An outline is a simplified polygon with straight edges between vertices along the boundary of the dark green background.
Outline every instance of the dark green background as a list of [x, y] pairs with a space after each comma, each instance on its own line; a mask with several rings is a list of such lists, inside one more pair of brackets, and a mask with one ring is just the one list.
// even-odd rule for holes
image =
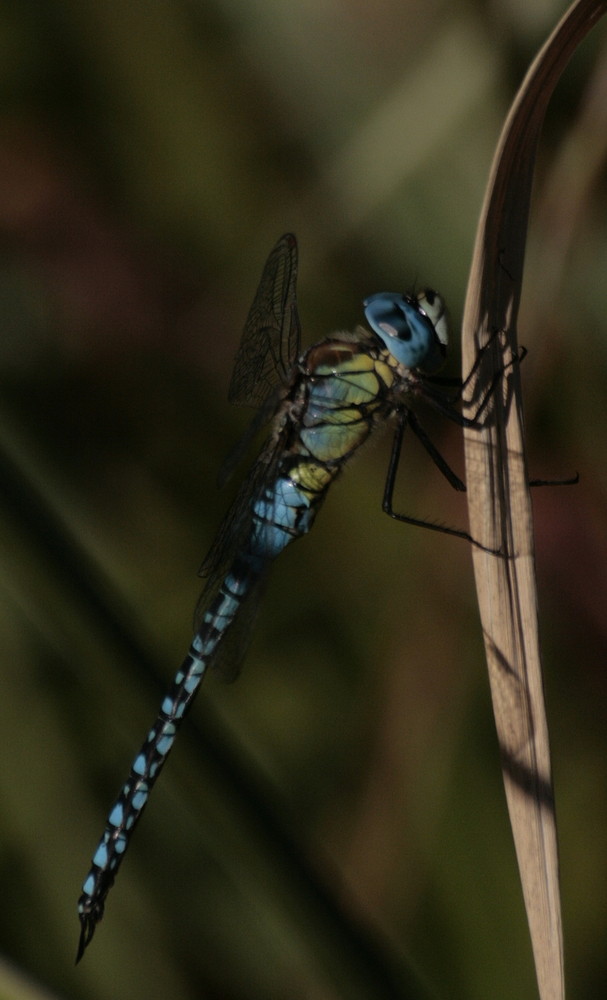
[[[242, 676], [236, 686], [209, 679], [157, 788], [84, 962], [75, 970], [76, 902], [109, 806], [189, 643], [197, 570], [230, 498], [215, 490], [215, 475], [248, 419], [226, 401], [232, 359], [266, 254], [282, 231], [295, 230], [300, 244], [299, 300], [306, 344], [361, 321], [361, 300], [373, 291], [432, 284], [444, 292], [457, 330], [485, 180], [504, 115], [530, 59], [563, 10], [562, 4], [254, 0], [199, 2], [76, 0], [0, 4], [0, 837], [0, 996], [147, 1000], [405, 997], [386, 982], [404, 955], [449, 1000], [531, 1000], [537, 993], [502, 788], [468, 550], [464, 543], [390, 522], [379, 509], [389, 446], [386, 438], [366, 450], [336, 486], [311, 535], [278, 560]], [[578, 488], [535, 493], [541, 625], [560, 832], [567, 971], [572, 997], [595, 1000], [606, 988], [607, 770], [606, 266], [607, 35], [600, 24], [571, 65], [553, 101], [540, 153], [519, 335], [529, 351], [523, 370], [531, 473], [538, 478], [582, 474]], [[398, 506], [413, 514], [465, 526], [465, 509], [412, 440], [406, 444]], [[435, 440], [456, 468], [463, 471], [459, 429], [428, 419]], [[458, 373], [457, 333], [449, 372]]]

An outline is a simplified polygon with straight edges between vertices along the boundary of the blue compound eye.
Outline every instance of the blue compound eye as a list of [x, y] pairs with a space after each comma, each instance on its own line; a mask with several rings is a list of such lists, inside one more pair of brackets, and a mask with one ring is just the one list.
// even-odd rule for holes
[[399, 293], [377, 293], [364, 300], [365, 314], [370, 326], [396, 360], [407, 368], [419, 368], [428, 372], [435, 372], [441, 367], [445, 359], [448, 336], [448, 324], [444, 302], [441, 296], [431, 289], [424, 289], [415, 298]]

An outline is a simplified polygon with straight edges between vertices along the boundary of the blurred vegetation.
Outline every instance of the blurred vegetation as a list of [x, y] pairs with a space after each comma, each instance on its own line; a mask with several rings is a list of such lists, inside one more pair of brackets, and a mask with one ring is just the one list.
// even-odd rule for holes
[[[76, 900], [109, 807], [189, 641], [198, 567], [230, 498], [215, 491], [215, 474], [248, 418], [226, 404], [231, 362], [266, 254], [281, 231], [295, 230], [301, 247], [299, 297], [306, 343], [359, 322], [364, 295], [428, 282], [444, 292], [457, 327], [485, 179], [505, 112], [530, 59], [565, 7], [560, 4], [405, 2], [130, 2], [30, 2], [0, 5], [0, 628], [4, 662], [0, 754], [1, 996], [92, 998], [320, 998], [406, 996], [404, 963], [412, 962], [441, 997], [471, 1000], [535, 997], [534, 974], [500, 777], [468, 552], [464, 543], [392, 523], [380, 513], [388, 442], [368, 449], [335, 489], [310, 537], [282, 556], [274, 570], [243, 676], [235, 686], [209, 679], [158, 787], [83, 964], [73, 969], [77, 937]], [[559, 817], [568, 980], [575, 1000], [595, 1000], [606, 988], [607, 768], [607, 588], [606, 227], [607, 45], [600, 25], [563, 78], [543, 134], [521, 323], [528, 436], [535, 477], [582, 476], [579, 488], [536, 491], [537, 546], [547, 693]], [[402, 464], [402, 510], [463, 525], [466, 511], [412, 442]], [[456, 468], [463, 469], [458, 430], [429, 419], [435, 440]]]

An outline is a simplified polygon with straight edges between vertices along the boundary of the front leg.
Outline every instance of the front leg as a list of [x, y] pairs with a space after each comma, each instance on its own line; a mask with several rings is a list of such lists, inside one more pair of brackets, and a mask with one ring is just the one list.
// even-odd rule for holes
[[412, 411], [404, 408], [397, 413], [397, 422], [382, 504], [383, 511], [389, 516], [402, 522], [464, 539], [485, 551], [501, 555], [501, 550], [490, 549], [478, 542], [466, 531], [427, 521], [396, 512], [393, 508], [393, 495], [405, 428], [409, 424], [416, 435], [428, 452], [435, 463], [452, 487], [460, 491], [465, 491], [465, 484], [453, 471], [422, 429]]

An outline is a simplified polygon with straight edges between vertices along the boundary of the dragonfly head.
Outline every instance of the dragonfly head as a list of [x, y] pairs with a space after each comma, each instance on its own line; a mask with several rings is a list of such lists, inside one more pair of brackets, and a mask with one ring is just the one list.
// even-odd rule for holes
[[396, 360], [407, 368], [418, 368], [429, 373], [437, 372], [443, 365], [446, 355], [449, 327], [444, 301], [438, 293], [431, 289], [423, 289], [415, 296], [398, 293], [377, 293], [364, 300], [365, 314], [370, 326]]

